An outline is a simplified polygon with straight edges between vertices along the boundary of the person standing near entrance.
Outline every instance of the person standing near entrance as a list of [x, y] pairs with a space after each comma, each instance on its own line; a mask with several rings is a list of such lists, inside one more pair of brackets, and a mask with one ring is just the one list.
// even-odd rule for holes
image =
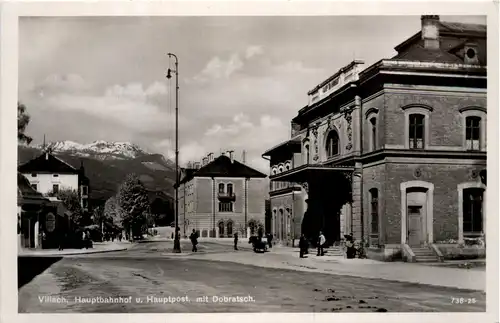
[[198, 236], [194, 228], [190, 236], [190, 239], [192, 243], [192, 252], [197, 252], [197, 248], [198, 240], [197, 242]]
[[267, 236], [267, 240], [269, 248], [271, 249], [272, 247], [272, 242], [273, 236], [270, 232]]
[[237, 246], [238, 240], [238, 233], [235, 233], [234, 236], [234, 250], [238, 250]]
[[319, 233], [318, 243], [318, 247], [317, 256], [324, 256], [324, 250], [323, 250], [326, 239], [321, 231]]

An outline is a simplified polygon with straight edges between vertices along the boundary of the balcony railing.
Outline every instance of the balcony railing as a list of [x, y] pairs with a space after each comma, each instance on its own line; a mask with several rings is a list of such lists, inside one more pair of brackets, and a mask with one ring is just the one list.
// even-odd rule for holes
[[218, 198], [221, 200], [235, 200], [236, 198], [235, 193], [233, 192], [219, 192], [218, 194]]

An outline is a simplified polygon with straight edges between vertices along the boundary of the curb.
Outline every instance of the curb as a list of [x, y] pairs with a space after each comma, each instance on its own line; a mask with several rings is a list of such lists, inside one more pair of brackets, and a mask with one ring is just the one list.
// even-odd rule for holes
[[128, 248], [118, 248], [114, 249], [104, 250], [99, 250], [84, 252], [73, 252], [61, 254], [54, 253], [40, 254], [28, 253], [22, 254], [18, 254], [18, 257], [61, 257], [79, 255], [81, 255], [103, 253], [111, 252], [124, 251], [128, 250]]

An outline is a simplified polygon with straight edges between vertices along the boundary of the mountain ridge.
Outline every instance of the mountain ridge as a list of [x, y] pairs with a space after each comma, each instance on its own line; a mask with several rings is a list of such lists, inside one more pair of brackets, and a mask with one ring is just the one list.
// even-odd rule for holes
[[[173, 186], [175, 182], [175, 165], [161, 154], [150, 153], [137, 145], [125, 142], [116, 142], [96, 141], [90, 144], [81, 144], [71, 141], [51, 142], [45, 146], [50, 149], [52, 153], [77, 169], [83, 161], [85, 173], [89, 179], [91, 189], [90, 196], [97, 204], [101, 204], [116, 193], [119, 186], [128, 174], [134, 173], [141, 179], [151, 196], [166, 199], [171, 199], [174, 191]], [[42, 145], [31, 146], [23, 145], [18, 145], [18, 164], [23, 164], [43, 153]]]

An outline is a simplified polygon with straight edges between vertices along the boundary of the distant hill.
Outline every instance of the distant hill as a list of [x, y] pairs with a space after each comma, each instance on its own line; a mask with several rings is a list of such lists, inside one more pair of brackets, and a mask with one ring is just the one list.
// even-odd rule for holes
[[[113, 142], [97, 141], [90, 144], [81, 144], [69, 141], [48, 143], [47, 147], [52, 148], [52, 153], [78, 169], [81, 163], [84, 162], [85, 172], [90, 181], [91, 191], [91, 199], [97, 204], [101, 204], [110, 197], [114, 195], [127, 174], [134, 173], [139, 177], [146, 187], [152, 200], [159, 199], [171, 202], [174, 190], [173, 185], [175, 181], [175, 165], [161, 155], [146, 152], [136, 145], [124, 142], [117, 143]], [[21, 164], [26, 162], [42, 153], [42, 147], [18, 145], [18, 163]]]

